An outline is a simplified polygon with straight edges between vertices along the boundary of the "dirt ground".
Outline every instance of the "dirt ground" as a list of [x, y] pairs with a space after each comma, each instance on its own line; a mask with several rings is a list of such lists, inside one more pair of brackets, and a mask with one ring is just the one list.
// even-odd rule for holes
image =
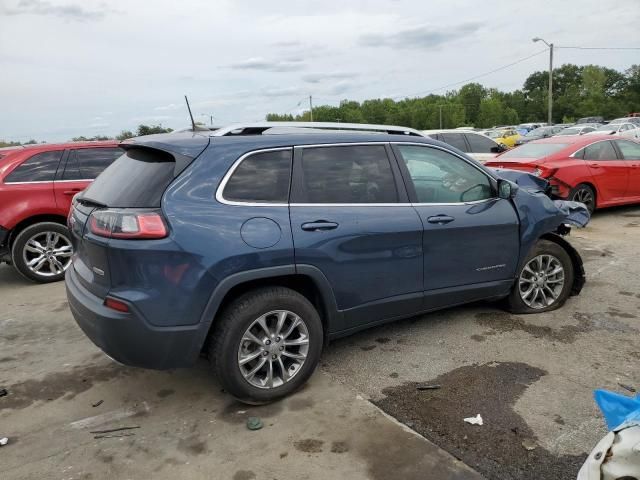
[[[10, 394], [0, 398], [0, 437], [9, 436], [10, 444], [0, 448], [0, 478], [18, 479], [218, 478], [240, 480], [285, 478], [414, 479], [472, 479], [481, 477], [456, 458], [490, 479], [574, 479], [586, 454], [607, 431], [591, 393], [597, 387], [629, 394], [620, 384], [640, 387], [640, 247], [640, 206], [599, 212], [586, 229], [574, 230], [569, 239], [583, 254], [588, 281], [581, 295], [570, 299], [563, 309], [548, 314], [511, 316], [492, 304], [477, 304], [418, 317], [370, 330], [332, 343], [323, 353], [321, 369], [301, 392], [272, 406], [247, 408], [229, 398], [210, 375], [204, 362], [189, 370], [152, 372], [118, 366], [102, 355], [84, 336], [70, 317], [62, 284], [36, 286], [20, 278], [9, 266], [0, 266], [0, 386], [8, 388]], [[266, 426], [255, 433], [244, 426], [250, 415], [260, 416]], [[484, 426], [464, 424], [463, 418], [482, 414]], [[437, 390], [416, 390], [416, 385], [441, 385]], [[116, 427], [129, 429], [96, 434]]]
[[[640, 388], [640, 207], [626, 207], [598, 212], [586, 229], [574, 230], [568, 240], [582, 253], [588, 281], [581, 295], [571, 298], [563, 308], [554, 312], [534, 315], [511, 315], [490, 304], [476, 304], [410, 319], [364, 332], [356, 336], [339, 340], [330, 346], [323, 359], [324, 371], [365, 395], [385, 411], [491, 479], [574, 479], [587, 454], [606, 432], [603, 419], [593, 400], [593, 389], [602, 388], [631, 395], [621, 384]], [[469, 425], [462, 420], [480, 413], [484, 420], [484, 426]], [[417, 385], [435, 385], [442, 387], [436, 390], [416, 390]]]

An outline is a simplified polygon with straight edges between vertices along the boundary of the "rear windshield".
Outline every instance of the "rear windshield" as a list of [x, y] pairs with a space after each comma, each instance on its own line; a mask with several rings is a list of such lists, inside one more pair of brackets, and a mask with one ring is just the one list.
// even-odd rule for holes
[[175, 160], [173, 156], [165, 152], [141, 148], [135, 148], [129, 150], [121, 156], [100, 174], [84, 193], [82, 198], [111, 207], [159, 207], [163, 193], [174, 178]]
[[534, 159], [542, 158], [557, 152], [569, 146], [569, 144], [561, 143], [526, 143], [501, 155], [500, 158], [536, 158]]

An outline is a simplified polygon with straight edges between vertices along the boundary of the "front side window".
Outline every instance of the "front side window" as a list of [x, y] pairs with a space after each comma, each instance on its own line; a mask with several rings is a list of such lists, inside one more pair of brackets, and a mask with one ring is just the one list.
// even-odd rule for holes
[[465, 134], [466, 137], [471, 147], [470, 151], [474, 153], [492, 153], [493, 148], [497, 147], [496, 143], [485, 137], [481, 135], [475, 134]]
[[640, 160], [640, 144], [634, 143], [634, 142], [619, 140], [621, 141], [616, 141], [617, 146], [622, 153], [624, 160]]
[[464, 152], [469, 152], [465, 142], [463, 134], [457, 133], [443, 133], [441, 135], [442, 141]]
[[[610, 141], [602, 141], [586, 146], [582, 157], [586, 160], [617, 160], [617, 155]], [[579, 154], [575, 156], [580, 156]]]
[[223, 196], [225, 200], [241, 202], [262, 203], [287, 203], [288, 199], [291, 174], [291, 163], [292, 149], [273, 151], [259, 152], [246, 157], [235, 170], [227, 182], [223, 192]]
[[59, 162], [63, 152], [61, 149], [57, 151], [43, 152], [34, 155], [13, 170], [5, 179], [5, 183], [26, 182], [34, 182], [53, 181], [58, 167]]
[[322, 203], [337, 204], [344, 203], [359, 204], [382, 203], [397, 203], [398, 197], [395, 181], [384, 145], [364, 145], [362, 146], [345, 146], [305, 148], [302, 154], [301, 168], [302, 172], [302, 184], [298, 190], [295, 201], [299, 203]]
[[406, 166], [414, 186], [418, 203], [458, 203], [484, 200], [492, 197], [492, 187], [488, 176], [478, 169], [453, 154], [436, 148], [410, 145], [397, 145]]
[[119, 148], [85, 148], [71, 151], [63, 176], [63, 180], [93, 180], [105, 169], [125, 152]]

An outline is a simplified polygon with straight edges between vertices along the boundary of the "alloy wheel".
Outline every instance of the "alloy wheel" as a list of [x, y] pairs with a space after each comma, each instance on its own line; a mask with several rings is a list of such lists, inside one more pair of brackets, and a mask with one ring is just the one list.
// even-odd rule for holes
[[23, 260], [28, 269], [37, 276], [46, 277], [51, 277], [63, 274], [71, 263], [72, 249], [72, 244], [68, 237], [60, 233], [52, 231], [46, 231], [37, 233], [28, 239], [23, 249]]
[[303, 319], [291, 311], [285, 310], [275, 310], [262, 315], [253, 321], [242, 337], [237, 354], [237, 363], [242, 375], [248, 383], [257, 388], [270, 389], [282, 386], [293, 378], [301, 369], [307, 357], [309, 349], [309, 335], [307, 326]]
[[588, 208], [591, 213], [595, 207], [594, 202], [594, 197], [592, 192], [589, 188], [581, 187], [574, 193], [573, 198], [574, 201], [584, 203]]
[[535, 309], [542, 309], [550, 306], [557, 301], [561, 294], [564, 286], [565, 278], [565, 271], [563, 266], [559, 259], [552, 255], [546, 254], [542, 254], [531, 259], [524, 267], [519, 277], [518, 286], [521, 299], [528, 307]]

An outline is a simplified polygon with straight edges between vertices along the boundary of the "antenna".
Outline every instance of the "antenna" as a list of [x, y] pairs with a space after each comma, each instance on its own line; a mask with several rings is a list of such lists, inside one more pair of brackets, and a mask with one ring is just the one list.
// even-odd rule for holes
[[188, 110], [192, 125], [192, 128], [195, 133], [196, 129], [196, 125], [192, 114], [187, 96], [186, 95], [184, 96]]

